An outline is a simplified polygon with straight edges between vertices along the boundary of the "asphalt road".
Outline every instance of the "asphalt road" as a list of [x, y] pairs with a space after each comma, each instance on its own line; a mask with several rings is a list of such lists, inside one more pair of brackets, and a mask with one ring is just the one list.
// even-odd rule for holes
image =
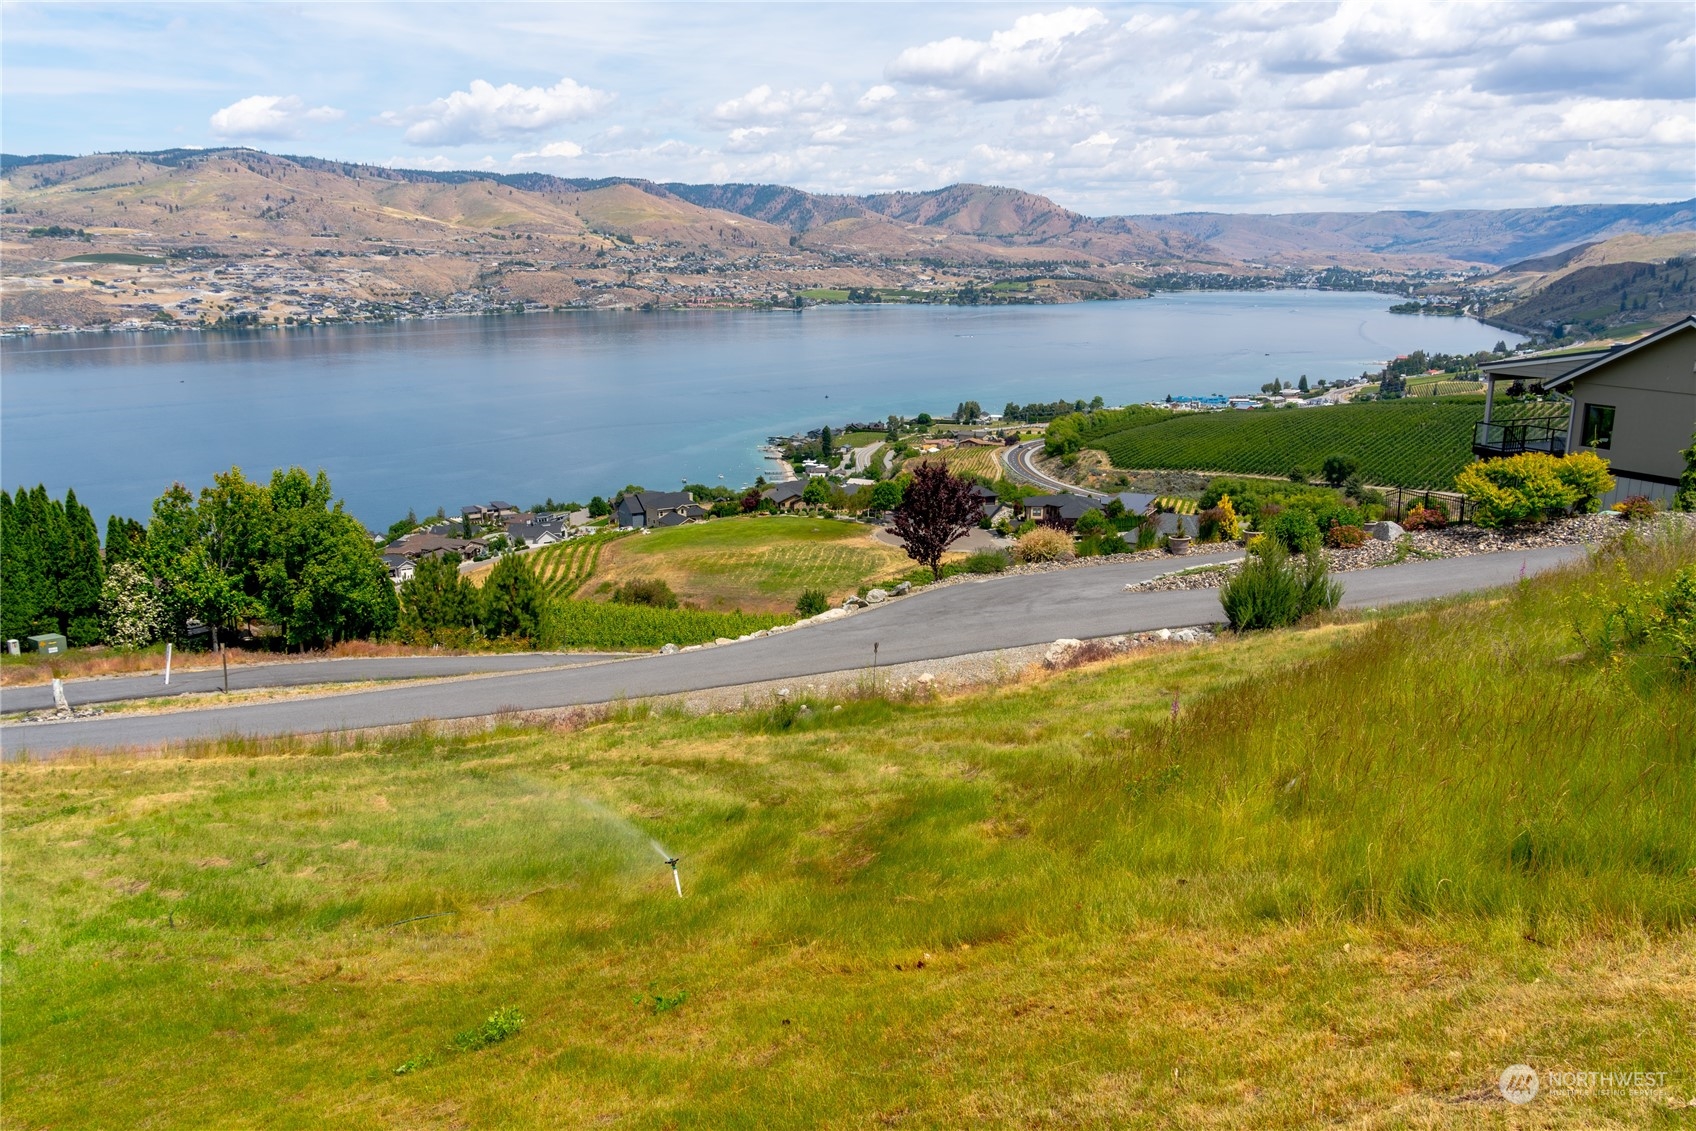
[[1043, 448], [1043, 440], [1022, 443], [1006, 451], [1004, 459], [1013, 477], [1054, 493], [1069, 493], [1097, 499], [1106, 499], [1111, 497], [1105, 493], [1062, 482], [1044, 474], [1034, 466], [1033, 455]]
[[[502, 654], [334, 659], [239, 665], [228, 669], [229, 691], [339, 683], [446, 677], [489, 672], [510, 672], [554, 668], [618, 658], [614, 655], [587, 653], [512, 653]], [[223, 670], [174, 670], [170, 684], [165, 685], [162, 672], [131, 676], [67, 680], [64, 685], [67, 702], [76, 707], [138, 699], [220, 691], [225, 687]], [[6, 712], [44, 710], [54, 707], [50, 684], [0, 688], [0, 709]]]
[[[869, 667], [875, 642], [884, 665], [935, 659], [999, 648], [1215, 622], [1223, 618], [1215, 590], [1126, 593], [1123, 585], [1169, 571], [1179, 562], [1162, 560], [984, 580], [935, 589], [817, 626], [711, 649], [438, 684], [404, 686], [303, 699], [142, 716], [102, 718], [0, 728], [0, 750], [7, 760], [80, 748], [151, 747], [227, 734], [270, 735], [330, 731], [641, 698]], [[1337, 575], [1345, 584], [1345, 607], [1370, 607], [1484, 589], [1582, 557], [1584, 548], [1572, 546], [1412, 563]], [[1234, 556], [1228, 552], [1187, 558], [1190, 565]]]

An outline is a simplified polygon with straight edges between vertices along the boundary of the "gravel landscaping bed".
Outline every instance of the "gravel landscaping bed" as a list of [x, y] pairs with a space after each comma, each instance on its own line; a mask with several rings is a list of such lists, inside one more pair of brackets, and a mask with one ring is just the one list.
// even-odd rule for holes
[[[1395, 542], [1371, 540], [1358, 547], [1322, 551], [1332, 572], [1349, 572], [1418, 559], [1449, 558], [1577, 544], [1598, 545], [1626, 530], [1630, 524], [1614, 512], [1572, 516], [1544, 524], [1502, 531], [1467, 526], [1442, 530], [1408, 532]], [[1128, 592], [1166, 591], [1217, 588], [1237, 572], [1240, 563], [1234, 562], [1177, 571], [1125, 587]], [[1669, 513], [1639, 527], [1646, 530], [1659, 526], [1677, 526], [1696, 531], [1696, 515]]]

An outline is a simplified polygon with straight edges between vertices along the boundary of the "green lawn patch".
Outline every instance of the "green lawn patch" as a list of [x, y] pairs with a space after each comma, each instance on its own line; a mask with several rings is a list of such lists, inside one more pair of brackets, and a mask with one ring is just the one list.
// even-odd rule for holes
[[161, 264], [168, 262], [164, 258], [133, 253], [87, 253], [64, 258], [61, 262], [74, 263], [106, 264], [138, 266]]

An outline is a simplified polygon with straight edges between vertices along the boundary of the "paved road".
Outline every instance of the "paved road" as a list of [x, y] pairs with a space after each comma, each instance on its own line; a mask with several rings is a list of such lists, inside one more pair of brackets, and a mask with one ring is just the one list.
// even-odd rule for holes
[[[308, 699], [163, 714], [0, 727], [0, 749], [7, 759], [79, 748], [148, 747], [227, 734], [266, 735], [319, 732], [576, 705], [655, 696], [868, 667], [877, 641], [881, 663], [896, 664], [1052, 641], [1215, 622], [1223, 618], [1215, 590], [1125, 594], [1124, 584], [1171, 570], [1172, 560], [1084, 568], [1031, 576], [993, 578], [940, 588], [818, 626], [712, 649], [442, 684], [365, 691]], [[1415, 563], [1344, 574], [1345, 607], [1368, 607], [1487, 588], [1582, 557], [1582, 547], [1554, 548]], [[1192, 565], [1234, 556], [1227, 552], [1190, 557]]]
[[[356, 658], [239, 665], [228, 669], [229, 691], [306, 686], [316, 684], [434, 678], [490, 672], [509, 672], [556, 668], [617, 658], [617, 654], [571, 653], [515, 653], [486, 655]], [[162, 673], [65, 681], [66, 700], [74, 707], [136, 699], [221, 691], [225, 685], [222, 669], [194, 670], [174, 670], [169, 687], [165, 685]], [[51, 710], [53, 702], [50, 684], [0, 688], [0, 711]]]
[[1054, 493], [1068, 493], [1104, 500], [1109, 498], [1109, 494], [1084, 488], [1052, 478], [1036, 468], [1032, 457], [1043, 448], [1043, 440], [1024, 442], [1005, 451], [1004, 460], [1013, 477]]

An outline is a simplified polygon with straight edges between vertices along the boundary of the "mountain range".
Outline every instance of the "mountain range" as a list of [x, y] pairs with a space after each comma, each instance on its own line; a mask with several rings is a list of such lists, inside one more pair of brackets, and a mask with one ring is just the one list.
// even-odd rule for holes
[[[1355, 271], [1401, 273], [1497, 269], [1623, 235], [1651, 236], [1696, 229], [1696, 200], [1662, 204], [1598, 204], [1490, 210], [1087, 216], [1020, 189], [960, 183], [931, 191], [861, 195], [815, 193], [781, 185], [657, 183], [635, 178], [569, 179], [541, 173], [411, 170], [233, 148], [69, 155], [0, 156], [0, 234], [8, 267], [0, 292], [7, 323], [68, 312], [59, 321], [75, 324], [112, 296], [65, 276], [66, 264], [129, 255], [169, 262], [248, 259], [261, 251], [300, 259], [303, 293], [346, 294], [342, 306], [479, 292], [504, 301], [588, 305], [778, 302], [807, 291], [873, 288], [903, 293], [1013, 280], [1043, 301], [1134, 295], [1164, 273], [1255, 273], [1349, 268]], [[219, 291], [196, 291], [199, 312], [230, 310]], [[351, 255], [367, 260], [359, 272], [329, 266]], [[287, 302], [261, 307], [281, 318]], [[140, 303], [173, 314], [172, 303]]]

